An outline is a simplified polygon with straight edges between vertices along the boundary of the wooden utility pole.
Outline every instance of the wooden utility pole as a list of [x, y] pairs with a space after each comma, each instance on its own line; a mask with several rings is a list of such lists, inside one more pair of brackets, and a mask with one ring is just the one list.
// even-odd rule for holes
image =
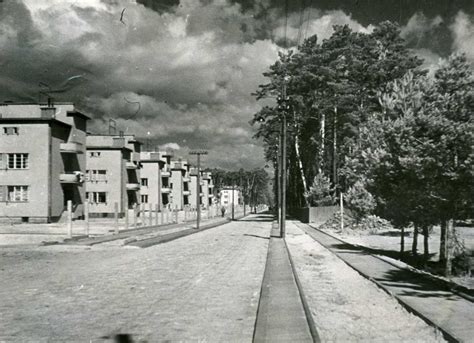
[[200, 156], [202, 155], [206, 155], [209, 153], [206, 151], [201, 150], [203, 151], [192, 151], [188, 154], [193, 155], [197, 155], [197, 172], [196, 193], [196, 207], [197, 211], [196, 222], [196, 229], [199, 229], [200, 219], [201, 219], [201, 215], [200, 202], [201, 204], [200, 197]]
[[286, 77], [283, 81], [281, 95], [279, 99], [279, 107], [281, 111], [281, 128], [280, 149], [281, 153], [280, 170], [280, 175], [281, 179], [280, 184], [281, 192], [280, 207], [281, 205], [280, 230], [280, 237], [285, 239], [286, 223], [286, 182], [287, 178], [286, 161], [287, 120], [287, 112], [289, 107], [288, 103], [289, 97], [288, 99], [286, 92], [287, 91], [286, 82], [287, 82]]
[[234, 219], [234, 192], [235, 186], [233, 183], [232, 188], [232, 222]]

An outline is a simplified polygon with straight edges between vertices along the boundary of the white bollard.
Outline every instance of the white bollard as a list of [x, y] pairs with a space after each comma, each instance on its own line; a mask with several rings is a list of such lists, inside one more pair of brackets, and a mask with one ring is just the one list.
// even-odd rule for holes
[[67, 202], [67, 221], [68, 237], [71, 238], [72, 238], [72, 202], [73, 201], [69, 200]]

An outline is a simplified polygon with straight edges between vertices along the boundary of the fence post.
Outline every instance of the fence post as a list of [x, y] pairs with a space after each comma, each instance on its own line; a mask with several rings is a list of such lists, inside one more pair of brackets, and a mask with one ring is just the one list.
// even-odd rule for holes
[[164, 223], [164, 210], [162, 207], [161, 209], [160, 215], [161, 219], [161, 225], [165, 224]]
[[155, 225], [158, 226], [158, 217], [159, 205], [157, 204], [155, 204]]
[[178, 209], [176, 204], [175, 209], [175, 218], [177, 224], [178, 222], [178, 213], [179, 215]]
[[85, 235], [88, 236], [89, 236], [89, 200], [87, 197], [84, 206], [84, 210], [85, 228]]
[[129, 228], [129, 211], [128, 206], [124, 208], [125, 218], [125, 230], [128, 230]]
[[67, 221], [68, 237], [71, 238], [72, 238], [72, 202], [73, 201], [69, 200], [67, 202]]
[[344, 217], [343, 200], [343, 192], [340, 192], [340, 220], [341, 230], [343, 233], [344, 229]]
[[152, 205], [150, 202], [148, 206], [149, 208], [149, 225], [152, 226], [153, 224], [153, 219], [152, 215], [153, 215]]
[[136, 229], [137, 227], [137, 204], [134, 204], [133, 207], [133, 228]]
[[116, 201], [114, 204], [114, 233], [117, 234], [119, 233], [119, 229], [118, 212], [118, 204]]

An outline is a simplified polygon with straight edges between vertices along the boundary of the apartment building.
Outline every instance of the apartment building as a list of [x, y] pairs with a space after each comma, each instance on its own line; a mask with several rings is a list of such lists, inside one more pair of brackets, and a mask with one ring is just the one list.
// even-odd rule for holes
[[192, 192], [190, 188], [189, 167], [188, 162], [180, 159], [180, 160], [171, 161], [171, 173], [172, 195], [172, 202], [171, 207], [174, 209], [183, 210], [186, 206], [190, 205], [190, 196]]
[[125, 211], [140, 203], [140, 157], [141, 143], [135, 139], [135, 135], [101, 135], [89, 134], [87, 138], [86, 149], [87, 147], [86, 163], [87, 167], [86, 174], [86, 184], [87, 198], [89, 202], [89, 211], [91, 216], [102, 217], [106, 217], [113, 216], [115, 212], [115, 204], [117, 204], [117, 210], [120, 216], [125, 215]]
[[173, 195], [172, 193], [173, 185], [171, 181], [171, 158], [174, 156], [168, 152], [160, 152], [161, 160], [162, 158], [165, 162], [160, 171], [161, 175], [161, 207], [171, 209], [172, 207]]
[[[166, 189], [169, 184], [169, 177], [166, 175], [169, 170], [169, 166], [168, 162], [171, 156], [164, 152], [142, 152], [140, 153], [142, 167], [141, 172], [141, 187], [140, 191], [141, 201], [142, 204], [151, 204], [154, 210], [157, 205], [160, 212], [164, 206], [163, 200], [167, 201], [166, 206], [170, 200]], [[165, 188], [163, 193], [162, 192], [163, 188]]]
[[214, 185], [212, 179], [212, 174], [209, 172], [201, 172], [202, 183], [203, 201], [204, 206], [207, 208], [213, 204], [214, 195], [213, 192]]
[[73, 216], [77, 218], [83, 216], [83, 206], [85, 199], [85, 188], [83, 184], [85, 168], [85, 150], [87, 122], [90, 118], [77, 110], [73, 103], [54, 103], [50, 102], [46, 104], [29, 104], [7, 103], [0, 104], [0, 218], [26, 222], [49, 222], [59, 220], [65, 210], [67, 201], [71, 199], [73, 206]]
[[231, 187], [223, 187], [220, 192], [220, 205], [223, 206], [232, 206], [232, 204], [237, 205], [240, 203], [240, 199], [241, 199], [239, 190]]

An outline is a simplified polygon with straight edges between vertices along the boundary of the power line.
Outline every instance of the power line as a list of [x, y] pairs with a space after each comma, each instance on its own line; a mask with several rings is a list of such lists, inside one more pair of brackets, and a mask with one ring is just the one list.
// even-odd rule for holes
[[300, 3], [300, 12], [299, 25], [296, 43], [297, 43], [297, 46], [299, 46], [301, 42], [302, 34], [303, 30], [304, 16], [306, 8], [305, 0], [301, 0]]
[[306, 22], [306, 26], [304, 36], [304, 42], [307, 38], [308, 31], [309, 27], [309, 24], [311, 19], [312, 11], [312, 0], [310, 0], [310, 2], [308, 10], [308, 14]]
[[288, 16], [288, 0], [285, 0], [285, 19], [284, 36], [284, 47], [287, 51], [288, 50], [287, 39], [287, 34]]

